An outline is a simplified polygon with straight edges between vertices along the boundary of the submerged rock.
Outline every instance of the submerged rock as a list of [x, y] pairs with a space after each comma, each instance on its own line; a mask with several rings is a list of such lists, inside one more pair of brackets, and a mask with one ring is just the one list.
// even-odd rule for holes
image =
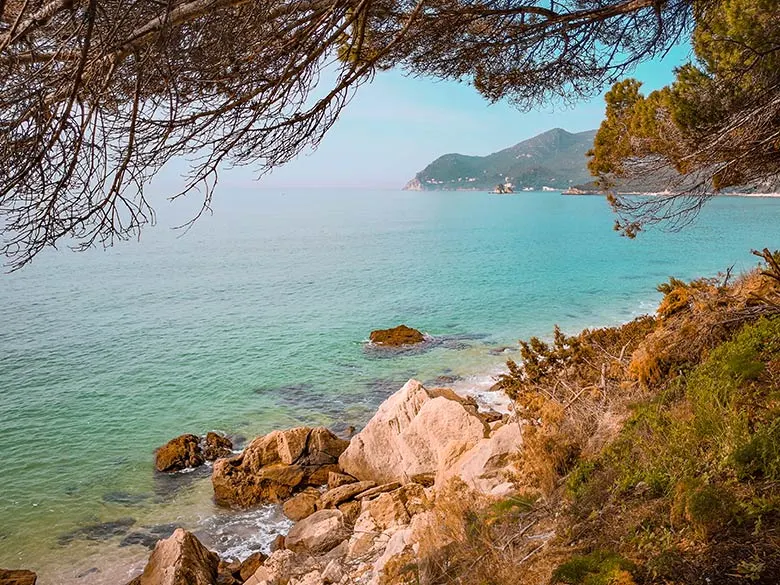
[[419, 331], [402, 324], [393, 328], [381, 330], [375, 330], [371, 332], [369, 338], [371, 342], [377, 345], [392, 346], [410, 345], [423, 342], [425, 339], [424, 335]]
[[217, 580], [219, 558], [217, 554], [206, 549], [195, 536], [179, 527], [168, 539], [162, 540], [157, 543], [142, 574], [131, 582], [134, 585], [214, 585]]
[[57, 540], [59, 545], [65, 545], [79, 538], [96, 541], [106, 540], [118, 536], [126, 534], [131, 526], [135, 525], [135, 519], [128, 517], [115, 520], [87, 525], [68, 532], [59, 536]]
[[18, 570], [0, 569], [0, 585], [35, 585], [37, 580], [37, 574], [28, 570]]
[[196, 435], [190, 434], [184, 434], [173, 439], [158, 449], [156, 454], [155, 465], [158, 472], [173, 472], [202, 465], [205, 461], [200, 444], [200, 439]]
[[322, 485], [327, 482], [329, 473], [339, 471], [337, 461], [349, 442], [339, 438], [323, 427], [299, 427], [283, 431], [275, 431], [252, 441], [241, 454], [215, 462], [212, 474], [212, 482], [216, 502], [221, 505], [245, 508], [258, 504], [282, 502], [305, 487]]

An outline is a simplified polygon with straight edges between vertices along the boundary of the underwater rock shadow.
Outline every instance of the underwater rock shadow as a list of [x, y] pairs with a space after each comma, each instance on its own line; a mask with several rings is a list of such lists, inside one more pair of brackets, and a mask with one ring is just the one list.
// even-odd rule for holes
[[368, 358], [387, 359], [403, 356], [420, 355], [438, 347], [458, 351], [469, 349], [474, 346], [473, 342], [487, 338], [488, 334], [479, 333], [447, 334], [434, 336], [425, 332], [423, 342], [411, 345], [391, 346], [377, 345], [369, 342], [363, 343], [363, 352]]

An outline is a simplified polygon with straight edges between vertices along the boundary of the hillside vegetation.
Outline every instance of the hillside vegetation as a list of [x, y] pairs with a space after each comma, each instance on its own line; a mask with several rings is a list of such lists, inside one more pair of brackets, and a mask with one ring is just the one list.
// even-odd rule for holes
[[733, 280], [729, 275], [687, 283], [674, 279], [658, 287], [665, 294], [655, 316], [646, 316], [618, 327], [588, 330], [569, 338], [556, 328], [552, 344], [535, 338], [521, 343], [522, 365], [512, 362], [499, 383], [512, 398], [523, 423], [524, 443], [515, 463], [525, 490], [509, 499], [465, 498], [462, 489], [436, 501], [441, 520], [429, 538], [433, 552], [420, 563], [399, 569], [399, 582], [454, 583], [469, 585], [543, 584], [594, 585], [780, 584], [780, 254], [763, 251], [764, 266]]
[[509, 181], [517, 188], [530, 187], [538, 190], [545, 186], [562, 189], [592, 180], [587, 168], [586, 154], [593, 144], [596, 130], [572, 134], [557, 127], [511, 147], [486, 156], [468, 156], [460, 154], [447, 154], [437, 159], [416, 175], [415, 179], [422, 190], [489, 189], [493, 189], [497, 184]]

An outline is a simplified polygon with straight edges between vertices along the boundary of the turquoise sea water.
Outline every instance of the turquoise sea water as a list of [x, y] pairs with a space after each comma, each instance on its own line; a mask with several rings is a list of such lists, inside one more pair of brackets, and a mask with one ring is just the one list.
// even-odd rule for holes
[[[244, 552], [233, 532], [259, 545], [284, 524], [272, 509], [242, 515], [221, 512], [212, 505], [206, 472], [162, 478], [152, 472], [153, 449], [179, 433], [217, 430], [248, 437], [277, 428], [302, 424], [361, 425], [380, 402], [411, 376], [427, 381], [448, 375], [463, 390], [486, 385], [511, 352], [500, 352], [521, 337], [550, 334], [553, 323], [572, 333], [586, 326], [614, 324], [653, 310], [659, 296], [653, 287], [671, 275], [685, 278], [714, 274], [734, 264], [737, 271], [755, 266], [750, 248], [780, 246], [780, 199], [728, 198], [713, 200], [693, 226], [680, 233], [650, 232], [631, 242], [611, 231], [613, 218], [603, 198], [540, 193], [499, 196], [476, 193], [418, 193], [394, 191], [244, 191], [224, 195], [213, 216], [206, 216], [184, 237], [161, 226], [147, 231], [140, 242], [124, 243], [107, 252], [50, 252], [19, 272], [0, 276], [0, 460], [4, 466], [0, 494], [0, 566], [21, 566], [41, 571], [41, 584], [120, 582], [99, 559], [133, 563], [149, 554], [142, 546], [121, 542], [131, 533], [166, 530], [165, 524], [183, 524], [197, 530], [209, 544], [223, 552]], [[364, 342], [372, 329], [403, 323], [430, 333], [437, 343], [426, 352], [389, 356], [369, 351]]]

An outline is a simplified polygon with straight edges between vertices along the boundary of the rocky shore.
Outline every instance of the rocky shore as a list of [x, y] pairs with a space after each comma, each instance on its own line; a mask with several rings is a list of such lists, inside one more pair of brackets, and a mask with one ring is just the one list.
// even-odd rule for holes
[[[179, 527], [172, 536], [157, 543], [143, 571], [127, 585], [264, 585], [387, 584], [404, 582], [403, 569], [423, 550], [437, 545], [429, 535], [439, 519], [434, 505], [444, 492], [479, 493], [489, 498], [505, 496], [515, 490], [513, 461], [522, 444], [520, 424], [510, 414], [479, 410], [474, 399], [461, 397], [449, 388], [428, 388], [412, 379], [384, 402], [364, 428], [349, 440], [339, 438], [327, 429], [303, 427], [276, 431], [255, 439], [239, 454], [215, 459], [212, 478], [215, 501], [221, 505], [241, 509], [278, 502], [294, 524], [287, 534], [276, 539], [269, 557], [258, 552], [242, 562], [221, 558], [204, 547], [194, 535]], [[228, 446], [216, 437], [201, 438], [185, 434], [158, 450], [157, 464], [173, 461], [201, 462], [206, 445]]]

